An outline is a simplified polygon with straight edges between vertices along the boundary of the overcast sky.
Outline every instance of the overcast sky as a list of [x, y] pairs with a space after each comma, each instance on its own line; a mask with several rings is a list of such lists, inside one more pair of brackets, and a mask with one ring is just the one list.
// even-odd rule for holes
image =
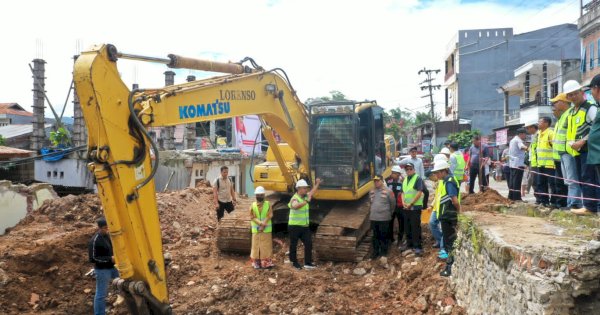
[[[84, 50], [93, 44], [112, 43], [122, 52], [165, 57], [169, 53], [226, 61], [237, 61], [249, 55], [265, 68], [281, 67], [286, 70], [301, 99], [326, 95], [331, 90], [340, 90], [353, 100], [374, 99], [387, 108], [400, 107], [423, 111], [427, 102], [418, 86], [422, 80], [416, 72], [423, 67], [443, 69], [448, 44], [459, 29], [513, 27], [516, 34], [563, 23], [576, 23], [579, 13], [579, 0], [548, 1], [544, 0], [465, 1], [451, 0], [386, 0], [354, 1], [302, 0], [122, 1], [36, 1], [21, 0], [1, 2], [0, 36], [2, 43], [0, 63], [0, 102], [17, 102], [29, 110], [32, 103], [32, 81], [28, 63], [35, 58], [46, 59], [46, 89], [53, 105], [62, 108], [71, 79], [73, 54], [78, 53], [78, 41]], [[142, 88], [163, 86], [165, 66], [125, 61], [119, 61], [119, 69], [126, 84], [139, 83]], [[184, 82], [189, 73], [199, 77], [213, 74], [177, 70], [176, 83]], [[443, 105], [443, 92], [436, 92], [435, 101]], [[68, 102], [65, 116], [72, 116], [72, 103]], [[443, 84], [443, 72], [436, 83]]]

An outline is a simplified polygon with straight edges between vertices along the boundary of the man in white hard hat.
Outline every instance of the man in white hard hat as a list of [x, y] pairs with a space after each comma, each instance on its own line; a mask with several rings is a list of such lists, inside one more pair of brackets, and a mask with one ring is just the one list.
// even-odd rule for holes
[[303, 268], [299, 263], [297, 259], [297, 246], [298, 240], [301, 240], [304, 246], [304, 268], [308, 269], [313, 269], [316, 267], [313, 263], [312, 258], [312, 235], [309, 227], [310, 223], [309, 214], [309, 204], [314, 194], [320, 186], [321, 180], [317, 177], [314, 187], [308, 192], [309, 184], [303, 179], [298, 180], [296, 184], [297, 193], [293, 196], [288, 204], [290, 210], [288, 224], [288, 229], [290, 241], [289, 256], [290, 261], [297, 270]]
[[591, 185], [598, 185], [598, 178], [596, 178], [594, 164], [587, 164], [588, 150], [588, 138], [593, 123], [596, 118], [598, 109], [596, 104], [587, 100], [585, 93], [580, 85], [575, 80], [570, 80], [565, 83], [563, 89], [567, 95], [567, 99], [574, 104], [567, 119], [567, 135], [566, 139], [567, 143], [566, 148], [567, 153], [574, 157], [577, 169], [583, 197], [583, 207], [578, 209], [571, 209], [572, 212], [579, 215], [594, 214], [598, 212], [598, 202], [596, 201], [600, 195], [598, 188]]
[[394, 224], [396, 220], [398, 223], [398, 244], [401, 244], [403, 238], [404, 232], [404, 226], [402, 212], [402, 207], [401, 198], [397, 198], [401, 195], [402, 189], [402, 183], [403, 179], [401, 175], [401, 167], [395, 164], [392, 168], [392, 174], [386, 181], [389, 190], [393, 191], [396, 202], [395, 210], [392, 214], [389, 230], [390, 244], [394, 243]]
[[259, 185], [255, 190], [255, 195], [256, 201], [250, 206], [250, 210], [252, 239], [251, 252], [250, 256], [252, 261], [252, 264], [255, 269], [266, 268], [272, 268], [274, 265], [272, 261], [272, 223], [273, 211], [269, 201], [265, 200], [265, 188]]
[[458, 183], [453, 175], [449, 171], [449, 164], [443, 160], [435, 163], [432, 171], [439, 180], [444, 182], [437, 186], [435, 205], [437, 212], [438, 218], [441, 224], [443, 237], [443, 243], [444, 249], [448, 256], [445, 270], [440, 273], [441, 276], [451, 276], [451, 268], [454, 260], [453, 256], [453, 245], [456, 239], [457, 235], [456, 227], [460, 210], [460, 201]]

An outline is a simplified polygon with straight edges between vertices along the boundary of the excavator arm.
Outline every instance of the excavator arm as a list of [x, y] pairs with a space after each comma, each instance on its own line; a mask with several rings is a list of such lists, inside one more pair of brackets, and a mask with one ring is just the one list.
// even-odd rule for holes
[[[113, 45], [101, 45], [83, 53], [78, 58], [74, 67], [74, 80], [88, 130], [88, 153], [91, 160], [88, 166], [96, 179], [98, 191], [108, 223], [113, 244], [115, 260], [121, 277], [114, 282], [124, 295], [130, 311], [134, 314], [170, 314], [171, 310], [168, 295], [162, 248], [161, 231], [156, 202], [153, 177], [158, 165], [159, 152], [146, 130], [150, 127], [177, 125], [247, 115], [258, 115], [263, 123], [263, 131], [274, 129], [297, 154], [301, 162], [298, 170], [287, 167], [277, 144], [270, 133], [267, 138], [289, 188], [300, 177], [309, 177], [309, 126], [307, 110], [294, 93], [288, 80], [275, 71], [266, 71], [252, 63], [253, 68], [233, 63], [216, 63], [170, 55], [168, 59], [153, 58], [119, 53]], [[125, 58], [161, 62], [171, 67], [224, 72], [228, 75], [156, 89], [130, 91], [120, 78], [116, 63], [119, 58]]]

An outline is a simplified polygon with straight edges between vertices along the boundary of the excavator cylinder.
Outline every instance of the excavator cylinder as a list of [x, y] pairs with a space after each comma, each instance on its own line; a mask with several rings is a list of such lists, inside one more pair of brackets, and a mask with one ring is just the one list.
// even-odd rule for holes
[[206, 60], [184, 57], [172, 54], [167, 55], [171, 61], [168, 65], [171, 68], [178, 68], [191, 69], [205, 71], [217, 72], [235, 74], [242, 74], [248, 72], [243, 65], [234, 63], [227, 63], [217, 62]]

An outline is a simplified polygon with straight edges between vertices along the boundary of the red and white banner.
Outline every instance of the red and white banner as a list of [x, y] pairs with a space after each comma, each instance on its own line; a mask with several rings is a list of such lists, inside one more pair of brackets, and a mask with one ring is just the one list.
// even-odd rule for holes
[[[247, 154], [258, 153], [261, 151], [260, 142], [262, 141], [261, 128], [261, 124], [258, 116], [254, 115], [246, 116], [237, 117], [233, 118], [234, 122], [235, 130], [236, 145], [242, 152]], [[255, 146], [255, 141], [257, 142]]]

